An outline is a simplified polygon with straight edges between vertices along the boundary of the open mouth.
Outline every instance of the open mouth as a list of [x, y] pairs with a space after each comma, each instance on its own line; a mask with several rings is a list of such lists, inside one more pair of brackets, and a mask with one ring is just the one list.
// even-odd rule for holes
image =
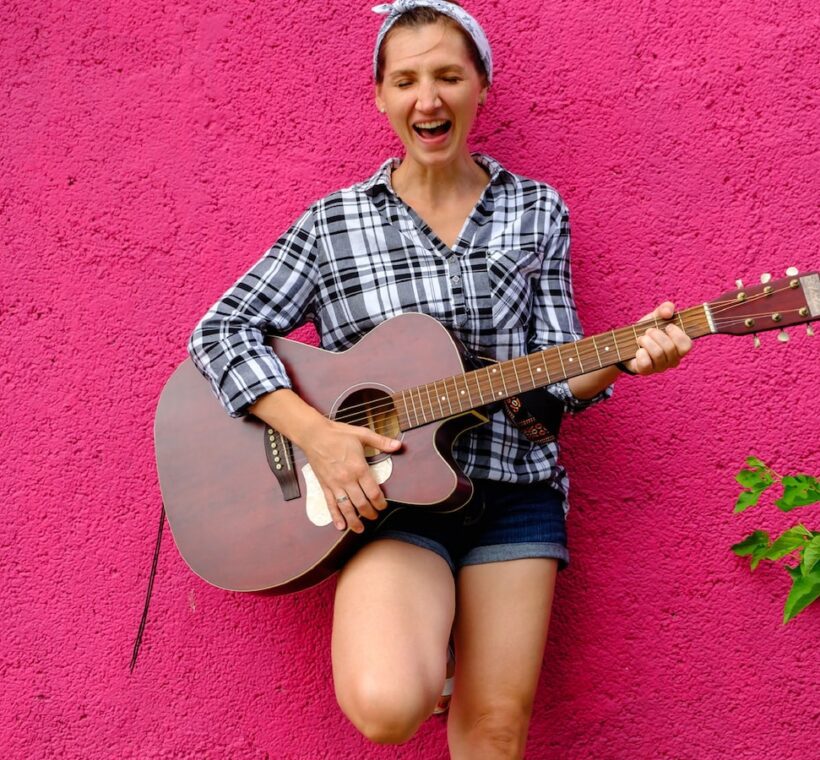
[[452, 122], [448, 120], [437, 120], [439, 121], [423, 122], [417, 123], [413, 125], [413, 130], [420, 136], [427, 139], [439, 137], [449, 132], [452, 126]]

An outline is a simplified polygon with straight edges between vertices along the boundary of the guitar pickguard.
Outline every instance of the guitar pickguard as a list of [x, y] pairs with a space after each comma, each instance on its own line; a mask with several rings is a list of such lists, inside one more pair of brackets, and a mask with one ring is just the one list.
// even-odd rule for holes
[[[307, 516], [311, 523], [318, 527], [322, 527], [331, 523], [332, 519], [322, 488], [310, 464], [305, 464], [302, 468], [306, 489], [305, 507]], [[376, 483], [380, 485], [388, 480], [392, 473], [393, 466], [391, 457], [388, 457], [370, 465], [370, 469]]]

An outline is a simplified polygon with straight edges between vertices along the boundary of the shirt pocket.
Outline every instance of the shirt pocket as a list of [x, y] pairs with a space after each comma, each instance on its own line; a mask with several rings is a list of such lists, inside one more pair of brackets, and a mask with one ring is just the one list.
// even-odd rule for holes
[[492, 248], [487, 251], [486, 261], [492, 305], [493, 323], [496, 328], [507, 330], [526, 327], [529, 323], [533, 293], [530, 281], [539, 274], [541, 267], [541, 255], [538, 251], [519, 249], [504, 249]]

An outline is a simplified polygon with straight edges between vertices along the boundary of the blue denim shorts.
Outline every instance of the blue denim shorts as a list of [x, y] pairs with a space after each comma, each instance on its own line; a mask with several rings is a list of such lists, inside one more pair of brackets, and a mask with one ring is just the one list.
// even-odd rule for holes
[[518, 484], [475, 480], [475, 494], [466, 506], [456, 512], [442, 514], [416, 507], [401, 508], [385, 518], [373, 536], [373, 540], [389, 538], [406, 542], [432, 550], [444, 559], [454, 573], [462, 566], [526, 558], [557, 558], [559, 571], [565, 569], [569, 563], [562, 493], [548, 483]]

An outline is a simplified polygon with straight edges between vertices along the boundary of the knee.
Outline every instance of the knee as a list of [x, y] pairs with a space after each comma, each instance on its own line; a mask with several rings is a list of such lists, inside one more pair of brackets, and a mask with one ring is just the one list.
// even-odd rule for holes
[[337, 700], [343, 712], [364, 737], [375, 743], [382, 744], [400, 744], [410, 739], [416, 732], [421, 724], [431, 713], [436, 697], [411, 688], [400, 688], [401, 684], [368, 682], [362, 682], [352, 687], [348, 685], [342, 694], [337, 688]]
[[468, 726], [469, 743], [477, 757], [510, 758], [523, 758], [530, 715], [530, 710], [513, 702], [502, 702], [486, 706], [469, 721]]

